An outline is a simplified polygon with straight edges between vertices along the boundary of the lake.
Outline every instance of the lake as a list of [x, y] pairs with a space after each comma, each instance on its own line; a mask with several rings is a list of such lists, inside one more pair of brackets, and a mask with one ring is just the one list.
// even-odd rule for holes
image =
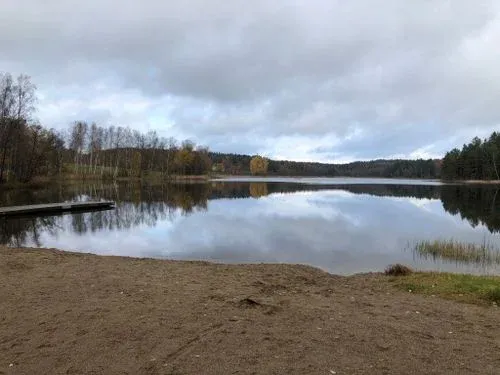
[[500, 249], [500, 199], [497, 186], [448, 184], [434, 181], [336, 178], [235, 178], [192, 184], [93, 183], [49, 186], [36, 189], [0, 191], [0, 206], [94, 199], [109, 199], [117, 202], [116, 209], [64, 215], [9, 218], [0, 219], [0, 243], [9, 246], [38, 246], [99, 254], [191, 260], [205, 260], [229, 263], [279, 262], [308, 264], [336, 274], [348, 274], [382, 270], [390, 263], [404, 263], [421, 270], [440, 270], [481, 274], [500, 274], [500, 262], [471, 261], [420, 254], [414, 250], [414, 244], [421, 240], [449, 239], [480, 244], [485, 243]]

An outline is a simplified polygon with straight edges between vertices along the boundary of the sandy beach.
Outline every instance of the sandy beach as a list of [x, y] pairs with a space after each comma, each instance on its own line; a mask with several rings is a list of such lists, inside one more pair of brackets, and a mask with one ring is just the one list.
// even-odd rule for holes
[[334, 276], [312, 267], [280, 264], [235, 265], [98, 256], [53, 250], [0, 248], [0, 374], [331, 374], [497, 374], [500, 367], [500, 312], [498, 308], [472, 305], [417, 295], [395, 289], [383, 274], [366, 274], [347, 277]]

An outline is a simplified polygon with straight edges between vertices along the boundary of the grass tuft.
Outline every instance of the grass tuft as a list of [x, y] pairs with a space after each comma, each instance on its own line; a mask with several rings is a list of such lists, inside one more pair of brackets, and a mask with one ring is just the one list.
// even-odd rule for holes
[[385, 274], [389, 276], [405, 276], [410, 274], [414, 272], [412, 269], [404, 265], [400, 264], [392, 264], [394, 265], [389, 265], [385, 270]]
[[439, 258], [445, 260], [458, 262], [466, 264], [473, 264], [485, 266], [488, 265], [496, 265], [500, 264], [500, 249], [485, 241], [481, 244], [469, 243], [463, 243], [453, 240], [433, 240], [435, 241], [424, 240], [416, 243], [413, 248], [413, 251], [420, 256], [426, 259], [430, 258], [435, 259]]

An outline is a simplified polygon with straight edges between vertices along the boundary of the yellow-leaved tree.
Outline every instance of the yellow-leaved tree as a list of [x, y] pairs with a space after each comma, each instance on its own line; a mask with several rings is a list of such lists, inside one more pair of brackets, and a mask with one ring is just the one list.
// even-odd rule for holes
[[250, 171], [252, 175], [266, 175], [268, 170], [268, 160], [265, 158], [257, 155], [252, 158], [250, 162]]

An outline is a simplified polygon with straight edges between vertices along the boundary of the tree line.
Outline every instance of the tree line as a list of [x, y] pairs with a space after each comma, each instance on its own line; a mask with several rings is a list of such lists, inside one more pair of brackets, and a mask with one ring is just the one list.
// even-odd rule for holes
[[499, 160], [500, 156], [500, 133], [494, 131], [489, 138], [482, 140], [477, 137], [473, 138], [471, 142], [463, 145], [460, 151], [457, 147], [446, 153], [442, 163], [442, 178], [448, 180], [500, 180]]
[[361, 161], [343, 164], [337, 164], [313, 162], [300, 162], [284, 160], [267, 160], [267, 171], [264, 166], [255, 168], [257, 163], [254, 162], [254, 168], [252, 168], [252, 160], [259, 160], [258, 157], [253, 157], [249, 155], [217, 153], [211, 152], [210, 157], [213, 163], [213, 171], [217, 173], [228, 174], [265, 174], [273, 176], [305, 176], [344, 177], [368, 177], [401, 178], [421, 178], [434, 179], [440, 177], [441, 169], [441, 164], [440, 160], [432, 159], [425, 160], [421, 159], [415, 160], [385, 160]]
[[69, 129], [66, 154], [68, 162], [71, 162], [73, 174], [84, 176], [96, 176], [101, 178], [136, 177], [142, 177], [154, 175], [164, 178], [173, 175], [200, 175], [205, 174], [210, 170], [211, 164], [207, 147], [198, 147], [188, 139], [180, 144], [173, 138], [160, 137], [155, 130], [144, 133], [126, 127], [116, 126], [103, 127], [93, 123], [89, 125], [85, 122], [75, 122]]
[[352, 162], [352, 163], [336, 165], [336, 170], [339, 176], [354, 177], [396, 178], [412, 178], [435, 179], [440, 177], [440, 161], [435, 159], [429, 159], [405, 160], [401, 159], [387, 160], [381, 159], [379, 160]]
[[[439, 160], [376, 160], [339, 164], [274, 160], [247, 155], [216, 153], [211, 152], [205, 147], [198, 147], [191, 141], [178, 142], [172, 138], [160, 137], [156, 131], [141, 132], [122, 126], [104, 126], [77, 120], [62, 132], [42, 126], [33, 117], [36, 107], [36, 87], [27, 75], [21, 75], [15, 79], [8, 73], [0, 73], [0, 184], [7, 181], [29, 182], [36, 176], [42, 176], [84, 179], [106, 179], [154, 177], [165, 178], [175, 175], [204, 175], [211, 172], [232, 175], [319, 176], [427, 178], [440, 178], [441, 165]], [[469, 174], [478, 175], [498, 176], [496, 153], [498, 148], [486, 147], [479, 141], [479, 146], [474, 143], [466, 149], [466, 157], [462, 155], [465, 151], [454, 150], [445, 162], [448, 177], [457, 173], [462, 178]], [[486, 160], [485, 168], [477, 164], [480, 157]], [[494, 144], [499, 145], [496, 134]], [[459, 167], [450, 166], [454, 161]]]
[[46, 129], [31, 118], [36, 105], [35, 86], [27, 75], [21, 75], [14, 79], [9, 73], [0, 73], [0, 183], [12, 179], [24, 182], [31, 180], [36, 174], [46, 173], [48, 168], [57, 169], [61, 167], [60, 155], [58, 150], [62, 150], [64, 143], [59, 134], [51, 129]]
[[67, 177], [113, 179], [120, 177], [140, 177], [152, 175], [164, 178], [173, 175], [199, 175], [209, 173], [211, 166], [208, 148], [198, 147], [192, 142], [188, 140], [178, 143], [175, 139], [160, 137], [154, 130], [144, 133], [121, 126], [101, 126], [83, 121], [76, 121], [65, 131], [58, 131], [44, 127], [33, 118], [36, 107], [36, 87], [27, 75], [21, 75], [14, 79], [10, 73], [0, 73], [0, 184], [9, 181], [29, 182], [36, 176], [63, 176]]

